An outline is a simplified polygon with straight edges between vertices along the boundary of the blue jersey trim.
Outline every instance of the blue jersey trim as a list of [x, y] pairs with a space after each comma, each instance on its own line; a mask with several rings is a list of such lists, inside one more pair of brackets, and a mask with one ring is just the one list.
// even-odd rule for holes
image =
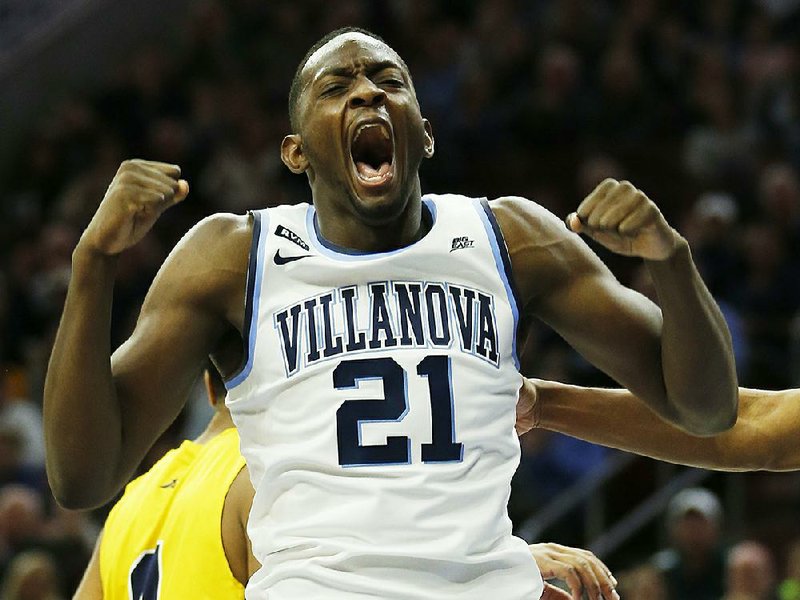
[[486, 230], [487, 236], [491, 244], [496, 266], [505, 288], [511, 308], [514, 320], [512, 352], [516, 367], [520, 368], [517, 346], [517, 336], [519, 324], [519, 297], [514, 282], [509, 253], [501, 229], [486, 199], [482, 198], [477, 201], [481, 204], [476, 209]]
[[[225, 382], [226, 389], [230, 390], [237, 386], [245, 380], [252, 370], [254, 358], [258, 316], [262, 282], [265, 269], [264, 262], [264, 257], [269, 220], [268, 211], [252, 211], [250, 214], [254, 217], [253, 232], [248, 267], [243, 338], [245, 342], [243, 362], [241, 369]], [[262, 224], [262, 215], [264, 220]]]
[[[375, 259], [394, 255], [402, 252], [414, 246], [424, 240], [427, 235], [408, 246], [385, 252], [366, 252], [339, 246], [325, 239], [320, 233], [314, 205], [309, 205], [306, 216], [306, 225], [309, 237], [313, 246], [324, 256], [341, 261], [354, 261]], [[435, 203], [429, 198], [422, 198], [423, 219], [426, 213], [431, 221], [431, 230], [436, 222], [437, 213]]]

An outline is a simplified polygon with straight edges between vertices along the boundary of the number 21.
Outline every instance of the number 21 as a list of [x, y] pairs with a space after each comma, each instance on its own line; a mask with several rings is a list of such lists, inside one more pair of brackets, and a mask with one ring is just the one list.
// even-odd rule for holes
[[[337, 390], [356, 389], [361, 381], [380, 379], [384, 383], [384, 399], [346, 400], [337, 411], [337, 432], [339, 464], [343, 466], [361, 466], [411, 463], [410, 440], [407, 436], [387, 436], [386, 444], [361, 446], [361, 424], [372, 422], [394, 422], [402, 420], [408, 410], [408, 401], [405, 370], [392, 358], [385, 357], [342, 361], [333, 371], [333, 385]], [[416, 367], [416, 374], [427, 379], [431, 406], [431, 444], [422, 444], [422, 461], [428, 463], [461, 461], [463, 456], [463, 444], [455, 440], [455, 429], [453, 409], [453, 398], [450, 374], [450, 357], [443, 355], [428, 355]]]

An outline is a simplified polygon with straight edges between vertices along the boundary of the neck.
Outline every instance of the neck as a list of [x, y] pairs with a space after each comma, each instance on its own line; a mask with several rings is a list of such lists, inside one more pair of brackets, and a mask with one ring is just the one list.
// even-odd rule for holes
[[378, 218], [371, 220], [349, 207], [344, 207], [339, 203], [314, 201], [320, 235], [328, 241], [340, 247], [363, 252], [383, 252], [405, 247], [421, 239], [431, 226], [422, 217], [422, 207], [420, 187], [418, 181], [407, 198], [402, 212], [397, 216], [386, 219]]
[[204, 444], [210, 441], [219, 434], [228, 429], [235, 426], [229, 414], [226, 410], [225, 412], [216, 412], [206, 428], [201, 435], [193, 441], [198, 444]]

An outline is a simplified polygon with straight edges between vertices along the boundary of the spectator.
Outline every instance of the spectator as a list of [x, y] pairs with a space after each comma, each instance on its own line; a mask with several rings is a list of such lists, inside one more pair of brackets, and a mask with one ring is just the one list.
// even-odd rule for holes
[[58, 593], [58, 573], [56, 565], [52, 559], [46, 552], [38, 551], [29, 551], [22, 553], [15, 557], [10, 566], [5, 585], [0, 588], [0, 597], [4, 600], [61, 600], [66, 597]]
[[688, 488], [673, 496], [667, 508], [667, 525], [671, 546], [653, 556], [652, 563], [663, 573], [669, 592], [669, 598], [684, 600], [718, 600], [724, 595], [725, 567], [725, 557], [721, 544], [722, 508], [718, 498], [711, 492], [702, 488]]
[[10, 485], [0, 489], [0, 577], [8, 569], [18, 553], [40, 541], [43, 536], [45, 525], [45, 519], [43, 503], [39, 495], [29, 488], [17, 485]]
[[774, 560], [771, 553], [764, 545], [754, 541], [745, 541], [737, 544], [729, 551], [728, 562], [726, 593], [723, 600], [778, 600], [775, 588], [775, 569]]
[[618, 593], [626, 600], [671, 600], [668, 595], [667, 588], [663, 573], [652, 565], [645, 564], [623, 572], [616, 576], [619, 582]]
[[782, 600], [800, 600], [800, 540], [795, 540], [789, 548], [785, 571], [785, 579], [780, 583], [778, 597]]

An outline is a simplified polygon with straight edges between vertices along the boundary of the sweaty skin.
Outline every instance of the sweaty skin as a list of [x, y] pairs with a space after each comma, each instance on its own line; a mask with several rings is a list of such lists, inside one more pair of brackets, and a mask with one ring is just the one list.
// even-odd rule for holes
[[[175, 417], [209, 354], [227, 376], [241, 364], [245, 285], [252, 226], [247, 216], [215, 215], [197, 224], [171, 252], [152, 284], [131, 338], [110, 357], [109, 337], [112, 294], [118, 254], [141, 240], [163, 211], [187, 197], [188, 187], [176, 165], [137, 160], [123, 163], [74, 251], [72, 276], [47, 375], [44, 402], [48, 478], [57, 500], [66, 507], [85, 508], [104, 504], [128, 481], [148, 448]], [[580, 238], [553, 215], [532, 202], [507, 197], [491, 204], [510, 251], [514, 279], [525, 314], [542, 317], [591, 361], [626, 386], [662, 416], [695, 433], [712, 434], [731, 426], [736, 413], [736, 382], [729, 336], [719, 311], [697, 275], [686, 242], [666, 222], [652, 201], [629, 183], [607, 180], [582, 202], [569, 225], [616, 251], [646, 258], [663, 309], [619, 284]], [[422, 217], [418, 167], [434, 148], [431, 127], [421, 115], [411, 79], [399, 56], [388, 46], [362, 33], [340, 34], [315, 52], [303, 70], [297, 110], [299, 130], [283, 140], [282, 159], [293, 172], [307, 174], [322, 234], [337, 245], [360, 250], [378, 251], [406, 246], [426, 234], [429, 226]], [[389, 132], [392, 151], [391, 164], [378, 179], [364, 178], [353, 152], [357, 131], [367, 124]]]
[[517, 411], [518, 434], [537, 427], [563, 433], [595, 443], [674, 463], [724, 471], [790, 471], [800, 469], [800, 447], [796, 442], [797, 430], [800, 423], [800, 389], [773, 391], [739, 388], [739, 403], [738, 420], [730, 430], [713, 437], [704, 438], [693, 436], [663, 421], [628, 391], [619, 389], [587, 388], [540, 380], [525, 380]]

